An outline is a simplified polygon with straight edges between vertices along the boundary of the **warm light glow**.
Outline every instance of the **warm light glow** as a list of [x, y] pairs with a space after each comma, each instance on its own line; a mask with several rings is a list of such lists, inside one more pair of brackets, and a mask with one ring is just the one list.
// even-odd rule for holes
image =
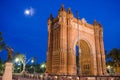
[[17, 58], [16, 57], [15, 62], [18, 62], [19, 60], [19, 58]]
[[44, 68], [45, 66], [45, 64], [43, 64], [42, 63], [41, 68]]
[[57, 76], [54, 77], [57, 78]]
[[71, 79], [73, 78], [69, 76], [68, 78]]
[[43, 76], [44, 75], [40, 75], [41, 79]]
[[111, 67], [112, 66], [108, 65], [107, 68], [110, 69]]
[[79, 77], [77, 77], [77, 80], [79, 80]]

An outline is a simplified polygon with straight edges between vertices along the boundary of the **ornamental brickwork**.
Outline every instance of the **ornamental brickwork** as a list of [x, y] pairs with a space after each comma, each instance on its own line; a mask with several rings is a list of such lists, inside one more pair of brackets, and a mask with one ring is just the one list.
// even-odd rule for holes
[[[47, 61], [47, 65], [46, 72], [50, 73], [48, 74], [63, 75], [102, 75], [106, 74], [105, 56], [104, 52], [103, 33], [103, 29], [100, 23], [96, 22], [95, 20], [93, 24], [88, 24], [84, 18], [80, 20], [74, 17], [74, 16], [70, 8], [66, 11], [66, 10], [63, 5], [62, 5], [58, 12], [58, 15], [55, 19], [51, 14], [48, 20], [48, 42]], [[78, 67], [75, 65], [77, 65], [76, 60], [76, 46], [80, 47], [79, 48]]]

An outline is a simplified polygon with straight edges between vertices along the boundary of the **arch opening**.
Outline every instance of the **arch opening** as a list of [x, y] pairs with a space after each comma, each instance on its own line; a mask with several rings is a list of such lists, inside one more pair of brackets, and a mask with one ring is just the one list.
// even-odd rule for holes
[[90, 66], [94, 65], [91, 63], [93, 62], [92, 59], [93, 61], [91, 51], [89, 44], [84, 40], [81, 40], [77, 42], [75, 46], [76, 60], [76, 71], [77, 75], [92, 75], [92, 67]]

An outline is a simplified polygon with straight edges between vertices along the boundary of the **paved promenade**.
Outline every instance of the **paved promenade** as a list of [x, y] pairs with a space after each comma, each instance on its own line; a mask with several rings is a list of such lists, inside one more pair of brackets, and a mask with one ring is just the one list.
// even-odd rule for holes
[[[16, 76], [16, 78], [14, 75], [13, 80], [120, 80], [120, 76], [114, 76], [110, 77], [112, 76], [100, 77], [95, 76], [97, 77], [78, 77], [66, 76], [68, 77], [64, 76], [54, 76], [42, 77], [44, 76], [35, 77], [31, 76], [33, 77], [23, 76], [25, 77], [21, 76], [18, 76], [20, 77]], [[0, 75], [0, 80], [2, 80], [2, 78]]]

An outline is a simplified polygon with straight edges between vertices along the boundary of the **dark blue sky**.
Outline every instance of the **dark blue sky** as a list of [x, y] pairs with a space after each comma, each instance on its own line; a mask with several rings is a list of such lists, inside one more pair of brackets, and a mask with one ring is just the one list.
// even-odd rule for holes
[[[47, 30], [47, 20], [49, 16], [51, 13], [55, 16], [57, 16], [58, 10], [60, 8], [61, 4], [65, 4], [65, 8], [71, 7], [72, 10], [75, 16], [76, 9], [79, 13], [79, 17], [81, 18], [85, 18], [86, 19], [88, 23], [93, 23], [94, 18], [95, 19], [100, 22], [103, 26], [104, 30], [104, 43], [105, 49], [109, 51], [110, 50], [113, 48], [120, 48], [120, 1], [118, 0], [0, 0], [0, 30], [2, 33], [6, 43], [14, 49], [14, 51], [24, 53], [28, 56], [26, 57], [29, 58], [33, 56], [38, 58], [38, 62], [42, 62], [46, 60], [47, 44], [47, 39], [48, 35]], [[24, 10], [29, 8], [31, 7], [35, 10], [35, 14], [32, 16], [28, 16], [24, 15]], [[0, 52], [0, 56], [3, 58], [6, 57], [6, 53], [8, 53], [4, 50], [5, 51]]]

